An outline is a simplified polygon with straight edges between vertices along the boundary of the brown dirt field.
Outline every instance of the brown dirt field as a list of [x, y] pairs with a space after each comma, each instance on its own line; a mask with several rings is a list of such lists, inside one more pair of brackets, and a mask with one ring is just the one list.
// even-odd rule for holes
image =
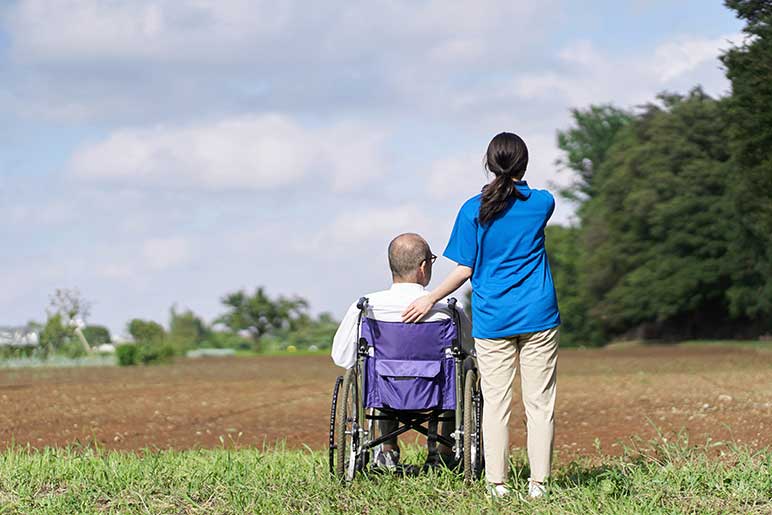
[[[339, 370], [324, 356], [277, 356], [271, 357], [183, 360], [173, 365], [142, 368], [83, 368], [0, 370], [0, 445], [60, 446], [97, 441], [104, 447], [116, 449], [220, 447], [222, 443], [257, 447], [285, 439], [288, 447], [322, 448], [326, 445], [331, 390]], [[633, 434], [647, 438], [655, 436], [654, 423], [668, 435], [685, 428], [694, 442], [729, 439], [759, 448], [772, 445], [772, 351], [720, 346], [687, 347], [683, 346], [633, 347], [596, 350], [562, 349], [559, 360], [558, 399], [556, 410], [556, 447], [559, 457], [595, 454], [594, 443], [598, 438], [605, 453], [617, 453]], [[514, 447], [524, 446], [524, 420], [522, 404], [517, 400], [511, 425]]]

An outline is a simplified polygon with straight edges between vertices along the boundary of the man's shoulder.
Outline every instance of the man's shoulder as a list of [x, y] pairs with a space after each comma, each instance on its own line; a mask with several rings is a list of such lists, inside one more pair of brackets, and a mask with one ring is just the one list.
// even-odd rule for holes
[[392, 296], [393, 292], [389, 289], [382, 290], [371, 292], [362, 296], [369, 300], [367, 301], [371, 304], [379, 300], [386, 299]]

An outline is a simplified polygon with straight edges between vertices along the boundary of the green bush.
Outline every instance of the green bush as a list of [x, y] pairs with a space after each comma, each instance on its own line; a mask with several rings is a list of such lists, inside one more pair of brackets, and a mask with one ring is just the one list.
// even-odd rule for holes
[[119, 366], [132, 366], [140, 364], [149, 365], [167, 362], [174, 356], [174, 349], [172, 345], [166, 342], [141, 342], [130, 344], [124, 344], [117, 346], [116, 351], [117, 361]]
[[68, 358], [78, 358], [86, 356], [88, 354], [80, 340], [76, 339], [71, 339], [64, 342], [57, 350], [57, 354], [64, 356]]
[[28, 358], [38, 354], [38, 355], [42, 354], [39, 348], [29, 347], [0, 347], [0, 360], [13, 359], [24, 358]]
[[134, 344], [121, 344], [116, 347], [116, 353], [117, 361], [119, 366], [132, 366], [138, 364], [138, 345]]
[[200, 347], [209, 348], [224, 348], [238, 350], [249, 350], [253, 347], [253, 343], [248, 339], [244, 338], [236, 333], [228, 332], [212, 331], [203, 342], [201, 342]]
[[175, 349], [170, 343], [161, 341], [156, 341], [154, 342], [142, 342], [136, 345], [138, 348], [138, 361], [145, 365], [155, 364], [167, 362], [175, 355]]

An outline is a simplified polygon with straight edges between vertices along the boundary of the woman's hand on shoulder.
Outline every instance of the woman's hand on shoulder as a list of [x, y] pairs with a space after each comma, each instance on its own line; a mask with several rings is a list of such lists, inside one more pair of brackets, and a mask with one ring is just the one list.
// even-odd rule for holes
[[402, 314], [402, 322], [409, 323], [419, 322], [434, 306], [435, 302], [431, 295], [427, 294], [413, 301]]

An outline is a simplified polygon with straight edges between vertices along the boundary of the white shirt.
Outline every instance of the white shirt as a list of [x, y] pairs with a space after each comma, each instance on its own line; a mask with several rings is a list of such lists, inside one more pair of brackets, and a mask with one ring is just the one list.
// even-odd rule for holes
[[[424, 287], [416, 283], [394, 283], [390, 289], [372, 293], [364, 296], [369, 299], [367, 317], [377, 320], [388, 322], [401, 322], [403, 312], [413, 301], [428, 293]], [[347, 369], [355, 365], [358, 335], [357, 326], [359, 311], [355, 301], [349, 308], [338, 328], [333, 340], [331, 355], [335, 364]], [[471, 349], [473, 345], [473, 339], [471, 335], [471, 322], [464, 311], [462, 305], [459, 301], [456, 305], [460, 321], [460, 333], [462, 348]], [[446, 319], [452, 317], [449, 306], [443, 301], [437, 303], [429, 313], [423, 318], [422, 322], [434, 321]]]

